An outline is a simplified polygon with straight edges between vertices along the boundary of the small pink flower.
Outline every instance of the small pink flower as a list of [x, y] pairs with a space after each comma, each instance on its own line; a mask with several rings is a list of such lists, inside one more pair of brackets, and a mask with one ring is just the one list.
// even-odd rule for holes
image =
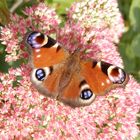
[[[52, 139], [66, 139], [70, 140], [77, 139], [96, 139], [94, 140], [103, 139], [108, 140], [133, 139], [138, 135], [139, 130], [136, 124], [136, 115], [140, 108], [140, 86], [131, 75], [129, 81], [125, 88], [117, 88], [108, 93], [107, 95], [99, 97], [89, 106], [74, 109], [60, 102], [53, 99], [47, 98], [38, 93], [37, 91], [30, 81], [30, 75], [31, 69], [28, 64], [23, 64], [18, 68], [10, 68], [7, 74], [0, 73], [0, 99], [2, 102], [2, 106], [0, 103], [0, 139], [35, 139], [39, 140]], [[59, 28], [60, 21], [54, 10], [47, 7], [45, 4], [41, 3], [37, 6], [30, 7], [25, 9], [24, 13], [27, 17], [25, 19], [17, 15], [13, 15], [12, 20], [8, 26], [2, 28], [1, 41], [7, 46], [6, 50], [7, 52], [6, 61], [11, 62], [27, 56], [26, 53], [25, 48], [22, 44], [25, 34], [30, 30], [36, 30], [48, 34], [56, 34], [59, 41], [72, 51], [80, 47], [82, 52], [88, 57], [91, 57], [95, 59], [100, 59], [119, 66], [123, 65], [119, 54], [116, 50], [117, 46], [113, 45], [113, 41], [118, 42], [124, 27], [123, 21], [118, 9], [116, 0], [103, 0], [95, 1], [85, 0], [85, 1], [73, 4], [68, 13], [68, 20], [63, 28]]]

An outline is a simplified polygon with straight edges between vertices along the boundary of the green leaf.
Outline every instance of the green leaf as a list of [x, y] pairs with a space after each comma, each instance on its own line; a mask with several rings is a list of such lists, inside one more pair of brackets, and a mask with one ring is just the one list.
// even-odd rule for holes
[[53, 3], [53, 0], [47, 0], [48, 3]]
[[52, 7], [53, 6], [56, 10], [56, 11], [59, 15], [63, 15], [66, 14], [66, 8], [69, 8], [74, 1], [75, 0], [67, 0], [69, 1], [63, 0], [53, 0], [53, 2], [49, 2], [52, 0], [48, 0], [46, 1], [49, 5], [50, 3]]
[[140, 24], [139, 26], [140, 20], [140, 0], [133, 0], [130, 8], [129, 17], [131, 26], [133, 26], [133, 29], [135, 32], [139, 32], [140, 30]]
[[[24, 0], [17, 8], [14, 12], [17, 13], [17, 14], [22, 16], [25, 17], [24, 13], [23, 15], [23, 10], [27, 7], [29, 7], [37, 4], [38, 3], [37, 0], [26, 0], [28, 1]], [[9, 6], [9, 3], [8, 4]]]
[[16, 76], [16, 80], [18, 80], [18, 81], [23, 79], [23, 77], [19, 75], [20, 76]]
[[22, 58], [20, 59], [19, 59], [15, 61], [10, 62], [8, 63], [9, 65], [10, 66], [14, 68], [16, 68], [20, 67], [21, 64], [26, 63], [27, 63], [27, 60], [23, 58]]
[[6, 0], [0, 0], [0, 23], [3, 25], [7, 24], [10, 20], [10, 18], [9, 9], [8, 11]]
[[134, 59], [135, 55], [133, 50], [131, 46], [131, 45], [128, 44], [125, 51], [126, 51], [126, 55], [131, 59]]
[[140, 140], [140, 134], [134, 139], [135, 140]]
[[118, 0], [119, 8], [123, 16], [124, 20], [128, 20], [129, 18], [129, 13], [128, 15], [129, 11], [131, 4], [132, 0], [126, 0], [128, 1], [122, 0]]
[[16, 80], [12, 82], [14, 83], [11, 84], [13, 84], [13, 88], [16, 87], [20, 86], [21, 84], [19, 81], [23, 79], [22, 76], [18, 75], [20, 76], [16, 76]]
[[[132, 73], [134, 70], [136, 66], [135, 62], [134, 64], [135, 60], [134, 62], [135, 58], [130, 55], [133, 54], [131, 49], [128, 47], [130, 47], [127, 43], [123, 42], [121, 42], [119, 46], [119, 51], [123, 59], [125, 68], [126, 68], [127, 72]], [[131, 52], [130, 54], [128, 53]]]
[[122, 124], [122, 123], [117, 122], [115, 126], [117, 128], [115, 128], [117, 131], [121, 128]]
[[15, 87], [17, 87], [21, 85], [22, 84], [17, 81], [13, 81], [12, 84], [13, 89]]
[[136, 35], [132, 41], [131, 46], [132, 51], [133, 49], [134, 54], [136, 57], [140, 57], [140, 33], [137, 35]]
[[0, 54], [4, 53], [5, 47], [5, 46], [0, 43]]
[[5, 61], [5, 57], [6, 53], [5, 50], [5, 46], [1, 44], [0, 45], [0, 51], [1, 49], [0, 58], [0, 72], [8, 72], [8, 70], [10, 67], [8, 63], [6, 62]]
[[139, 82], [140, 80], [140, 57], [139, 44], [138, 46], [139, 42], [139, 34], [133, 31], [132, 28], [129, 28], [129, 31], [123, 34], [123, 35], [119, 44], [119, 50], [124, 62], [125, 69], [127, 73], [132, 74]]

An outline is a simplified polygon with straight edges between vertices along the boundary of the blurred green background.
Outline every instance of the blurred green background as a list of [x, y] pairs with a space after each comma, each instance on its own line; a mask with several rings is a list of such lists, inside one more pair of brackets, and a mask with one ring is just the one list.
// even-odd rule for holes
[[[124, 62], [125, 69], [128, 73], [133, 75], [137, 80], [139, 83], [140, 81], [140, 0], [118, 0], [120, 10], [122, 14], [125, 21], [125, 28], [126, 32], [123, 35], [119, 44], [119, 50], [121, 55]], [[22, 10], [27, 6], [29, 6], [37, 3], [43, 1], [41, 0], [31, 0], [33, 1], [27, 0], [0, 0], [0, 25], [5, 25], [8, 23], [9, 19], [9, 12], [17, 13], [21, 15], [22, 15]], [[52, 7], [56, 7], [56, 12], [62, 17], [63, 21], [64, 22], [65, 22], [66, 12], [66, 8], [69, 8], [71, 4], [75, 0], [67, 0], [69, 1], [63, 0], [45, 0], [46, 3]], [[4, 50], [5, 48], [4, 46], [0, 44], [0, 71], [5, 72], [7, 72], [10, 66], [14, 66], [14, 67], [18, 66], [19, 62], [9, 64], [5, 63], [4, 59], [5, 55], [6, 54]]]

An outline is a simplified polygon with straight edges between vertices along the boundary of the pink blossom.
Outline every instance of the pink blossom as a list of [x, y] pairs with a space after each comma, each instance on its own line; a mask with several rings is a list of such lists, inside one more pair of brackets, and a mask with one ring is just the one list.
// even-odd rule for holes
[[[123, 21], [120, 13], [118, 7], [116, 0], [103, 0], [105, 1], [100, 0], [96, 1], [96, 0], [89, 1], [91, 0], [86, 0], [79, 3], [74, 3], [71, 7], [68, 13], [68, 20], [64, 28], [61, 29], [60, 36], [60, 41], [64, 44], [66, 44], [66, 48], [67, 47], [73, 50], [79, 47], [80, 45], [82, 52], [84, 49], [88, 57], [96, 59], [102, 59], [107, 61], [110, 62], [112, 61], [112, 57], [113, 56], [106, 52], [114, 53], [113, 54], [117, 59], [116, 66], [117, 64], [121, 65], [122, 61], [120, 58], [119, 54], [116, 50], [116, 45], [115, 47], [114, 42], [118, 42], [120, 37], [122, 34], [124, 27]], [[73, 40], [71, 38], [74, 36]]]
[[0, 40], [3, 42], [1, 43], [7, 46], [6, 51], [8, 54], [6, 57], [6, 61], [9, 62], [19, 60], [17, 59], [23, 58], [24, 55], [25, 57], [25, 52], [19, 47], [21, 46], [24, 39], [23, 36], [29, 31], [35, 30], [51, 34], [57, 32], [58, 24], [59, 26], [60, 21], [54, 10], [49, 8], [44, 4], [40, 3], [38, 6], [34, 6], [31, 8], [26, 8], [24, 12], [27, 16], [27, 18], [24, 18], [17, 15], [11, 15], [11, 21], [13, 21], [9, 23], [7, 27], [1, 29], [1, 36]]
[[[47, 98], [38, 93], [37, 91], [30, 81], [30, 75], [31, 69], [28, 64], [21, 64], [21, 66], [17, 68], [10, 68], [7, 74], [0, 73], [0, 139], [32, 139], [43, 140], [48, 139], [52, 140], [59, 139], [65, 140], [66, 139], [70, 140], [77, 139], [91, 139], [99, 140], [97, 139], [108, 140], [133, 139], [138, 135], [139, 130], [136, 124], [136, 115], [140, 108], [140, 86], [131, 75], [129, 81], [125, 88], [116, 88], [104, 96], [98, 97], [95, 100], [91, 105], [74, 109], [60, 102], [53, 99]], [[68, 13], [69, 18], [64, 27], [60, 29], [59, 26], [60, 21], [54, 10], [50, 9], [46, 5], [41, 3], [37, 6], [26, 8], [24, 12], [27, 16], [25, 19], [14, 14], [12, 20], [8, 26], [2, 28], [2, 35], [0, 40], [8, 47], [6, 49], [7, 53], [6, 60], [9, 62], [17, 60], [26, 55], [26, 50], [22, 44], [24, 37], [28, 30], [36, 30], [44, 32], [42, 33], [57, 34], [59, 41], [72, 51], [79, 47], [80, 47], [82, 51], [86, 49], [85, 53], [88, 57], [97, 58], [97, 53], [101, 53], [98, 58], [122, 67], [123, 63], [116, 49], [118, 47], [113, 44], [114, 41], [118, 41], [124, 27], [122, 19], [118, 9], [116, 0], [104, 0], [94, 1], [85, 0], [84, 2], [74, 3]]]

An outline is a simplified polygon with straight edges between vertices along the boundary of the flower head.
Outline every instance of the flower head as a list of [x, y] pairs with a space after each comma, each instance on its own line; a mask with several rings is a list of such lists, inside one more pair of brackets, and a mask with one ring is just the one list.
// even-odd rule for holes
[[8, 25], [7, 27], [1, 29], [1, 38], [2, 44], [6, 45], [7, 46], [6, 51], [9, 54], [7, 55], [6, 56], [6, 61], [8, 62], [15, 61], [21, 58], [24, 58], [25, 54], [25, 52], [21, 49], [22, 45], [21, 43], [24, 39], [25, 34], [33, 30], [38, 31], [49, 34], [52, 34], [57, 32], [59, 23], [60, 23], [60, 20], [53, 9], [48, 8], [45, 4], [41, 3], [37, 6], [33, 6], [32, 8], [26, 8], [24, 12], [24, 14], [28, 17], [24, 18], [17, 15], [11, 15], [11, 21]]
[[[118, 7], [116, 0], [86, 0], [79, 3], [75, 3], [73, 4], [68, 12], [68, 20], [64, 28], [63, 27], [60, 33], [60, 39], [63, 44], [66, 44], [66, 48], [67, 47], [73, 50], [78, 47], [80, 46], [82, 48], [81, 51], [85, 50], [85, 52], [89, 58], [100, 59], [106, 60], [110, 62], [112, 61], [112, 56], [113, 54], [116, 58], [117, 62], [116, 61], [116, 66], [119, 62], [121, 64], [122, 62], [117, 51], [116, 52], [116, 47], [114, 44], [114, 42], [118, 43], [119, 39], [122, 34], [124, 27], [123, 21], [120, 13]], [[108, 52], [112, 53], [112, 55], [108, 55], [107, 51]]]
[[[10, 68], [8, 74], [0, 73], [0, 139], [36, 139], [40, 140], [47, 139], [96, 139], [111, 139], [115, 140], [122, 139], [133, 139], [140, 132], [136, 124], [136, 115], [140, 108], [140, 85], [136, 82], [131, 75], [129, 81], [125, 88], [118, 88], [113, 90], [106, 95], [105, 96], [97, 97], [93, 103], [89, 106], [74, 109], [60, 102], [53, 99], [47, 98], [38, 93], [37, 91], [30, 81], [30, 74], [31, 70], [29, 64], [23, 64], [18, 68]], [[44, 33], [53, 33], [56, 31], [60, 41], [63, 44], [67, 44], [67, 47], [71, 50], [75, 49], [77, 46], [84, 50], [85, 48], [89, 48], [94, 52], [89, 54], [90, 57], [95, 55], [94, 51], [99, 49], [102, 54], [102, 59], [118, 65], [122, 65], [122, 61], [113, 42], [118, 40], [122, 33], [123, 23], [115, 0], [94, 0], [92, 1], [86, 0], [83, 2], [73, 4], [69, 11], [69, 18], [64, 28], [60, 29], [58, 26], [60, 21], [54, 11], [50, 9], [42, 3], [37, 6], [25, 9], [24, 13], [26, 14], [27, 18], [25, 19], [15, 14], [9, 25], [3, 28], [2, 29], [2, 34], [1, 41], [8, 47], [6, 48], [7, 54], [6, 59], [8, 62], [22, 58], [25, 51], [21, 49], [21, 43], [25, 35], [29, 29], [41, 31]], [[57, 32], [58, 29], [61, 32]], [[83, 45], [84, 49], [81, 45]]]

